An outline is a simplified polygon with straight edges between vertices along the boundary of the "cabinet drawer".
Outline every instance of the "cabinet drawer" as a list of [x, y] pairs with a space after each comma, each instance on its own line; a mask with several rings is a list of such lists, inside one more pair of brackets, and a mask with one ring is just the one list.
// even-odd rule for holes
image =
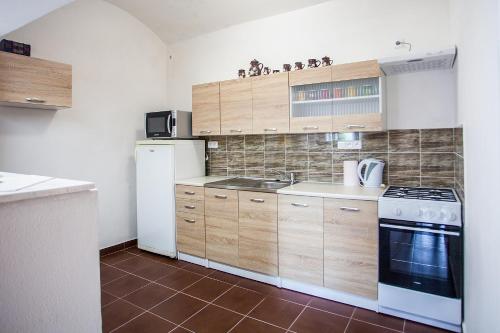
[[205, 223], [203, 215], [185, 213], [183, 212], [177, 212], [176, 217], [176, 233], [177, 237], [176, 241], [178, 250], [181, 252], [191, 254], [200, 257], [205, 257]]
[[206, 216], [206, 248], [207, 258], [219, 262], [235, 266], [238, 266], [238, 220], [234, 218], [229, 218], [217, 216]]
[[182, 198], [176, 198], [176, 212], [184, 212], [190, 214], [204, 215], [204, 201], [202, 200], [193, 200]]
[[205, 216], [212, 216], [223, 217], [231, 219], [238, 219], [238, 191], [234, 190], [230, 190], [210, 188], [205, 188]]
[[239, 263], [240, 267], [259, 272], [271, 275], [278, 275], [278, 255], [277, 222], [277, 195], [268, 193], [240, 191], [239, 196]]
[[182, 198], [190, 200], [204, 200], [204, 187], [194, 186], [180, 185], [176, 185], [176, 199]]
[[324, 280], [325, 287], [373, 299], [377, 299], [378, 263], [378, 229], [377, 202], [353, 200], [325, 199], [324, 204], [324, 265], [325, 269]]
[[312, 284], [323, 286], [323, 198], [288, 195], [279, 195], [278, 202], [279, 250], [279, 271], [281, 277]]

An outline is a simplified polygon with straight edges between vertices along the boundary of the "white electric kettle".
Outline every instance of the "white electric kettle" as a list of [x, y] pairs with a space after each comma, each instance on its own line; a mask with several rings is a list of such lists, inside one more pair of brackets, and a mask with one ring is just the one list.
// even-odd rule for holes
[[360, 179], [365, 187], [380, 187], [382, 183], [383, 170], [385, 165], [384, 161], [372, 158], [363, 160], [359, 163], [358, 168], [358, 175]]

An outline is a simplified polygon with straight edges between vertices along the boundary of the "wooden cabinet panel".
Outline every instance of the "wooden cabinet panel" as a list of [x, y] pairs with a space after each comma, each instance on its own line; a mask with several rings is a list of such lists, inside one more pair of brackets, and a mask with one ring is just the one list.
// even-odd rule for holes
[[320, 117], [290, 117], [290, 133], [317, 133], [332, 132], [332, 116], [322, 116]]
[[204, 200], [204, 187], [195, 186], [181, 185], [176, 185], [176, 198], [182, 198], [190, 200]]
[[234, 190], [227, 190], [221, 189], [205, 188], [205, 208], [206, 230], [206, 246], [207, 258], [219, 262], [235, 266], [238, 266], [238, 191]]
[[335, 65], [332, 66], [332, 81], [337, 81], [350, 80], [382, 76], [381, 70], [377, 60], [369, 60], [365, 61], [350, 63]]
[[178, 251], [205, 258], [205, 223], [203, 215], [193, 214], [178, 211], [176, 214], [176, 242]]
[[250, 78], [245, 79], [239, 79], [220, 82], [221, 132], [224, 135], [252, 134], [252, 83]]
[[378, 262], [378, 229], [377, 202], [369, 201], [330, 199], [324, 199], [324, 286], [330, 288], [377, 300]]
[[331, 82], [332, 80], [332, 66], [327, 66], [323, 67], [313, 68], [302, 69], [304, 70], [293, 71], [289, 72], [289, 85], [292, 86], [318, 83]]
[[4, 52], [0, 52], [0, 103], [7, 105], [47, 109], [57, 109], [68, 108], [72, 106], [72, 66], [60, 63]]
[[220, 135], [220, 113], [219, 82], [197, 85], [192, 86], [192, 134], [205, 136], [208, 135]]
[[203, 200], [199, 200], [185, 199], [181, 197], [180, 198], [176, 198], [176, 212], [184, 212], [190, 214], [200, 215], [204, 216], [204, 202]]
[[277, 195], [269, 193], [239, 191], [239, 266], [243, 268], [271, 275], [278, 276], [278, 271], [277, 217]]
[[383, 115], [380, 113], [373, 113], [371, 114], [361, 114], [353, 115], [333, 116], [332, 119], [332, 132], [353, 132], [376, 131], [382, 131], [385, 129]]
[[279, 272], [281, 277], [312, 284], [323, 286], [323, 198], [288, 195], [279, 195], [278, 202], [279, 268]]
[[253, 107], [253, 134], [289, 133], [289, 96], [288, 73], [277, 73], [271, 75], [255, 77], [251, 77], [252, 83]]

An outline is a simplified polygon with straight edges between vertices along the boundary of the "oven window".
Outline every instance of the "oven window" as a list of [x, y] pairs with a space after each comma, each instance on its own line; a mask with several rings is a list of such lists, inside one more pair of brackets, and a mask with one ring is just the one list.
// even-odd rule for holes
[[415, 290], [450, 297], [459, 297], [459, 290], [461, 273], [460, 266], [460, 245], [461, 241], [459, 236], [411, 230], [394, 229], [380, 226], [380, 282]]
[[147, 118], [147, 131], [150, 133], [162, 133], [166, 132], [166, 122], [164, 117], [151, 117]]

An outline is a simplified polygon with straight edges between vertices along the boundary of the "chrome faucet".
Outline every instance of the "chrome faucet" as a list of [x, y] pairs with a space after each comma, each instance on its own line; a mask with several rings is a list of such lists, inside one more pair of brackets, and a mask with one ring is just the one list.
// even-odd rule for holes
[[266, 170], [266, 172], [269, 171], [273, 172], [279, 176], [281, 181], [282, 180], [285, 181], [289, 181], [292, 185], [296, 183], [297, 183], [297, 181], [295, 177], [295, 175], [292, 171], [289, 175], [289, 177], [286, 176], [286, 172], [274, 169], [268, 169], [270, 170]]

